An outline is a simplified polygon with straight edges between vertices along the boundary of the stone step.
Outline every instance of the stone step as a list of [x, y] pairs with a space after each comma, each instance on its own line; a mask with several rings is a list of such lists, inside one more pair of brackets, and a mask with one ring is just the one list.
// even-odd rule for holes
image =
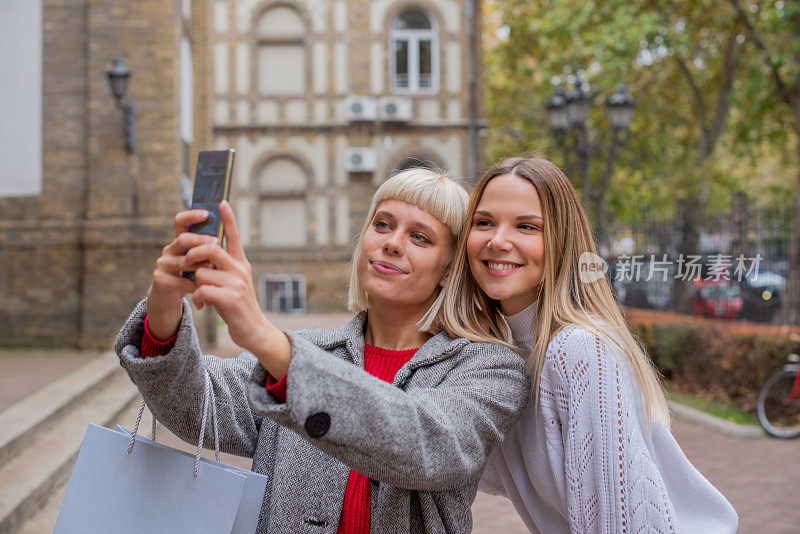
[[55, 489], [65, 484], [71, 472], [88, 424], [93, 423], [105, 426], [112, 426], [117, 423], [120, 415], [139, 401], [138, 392], [125, 373], [114, 362], [118, 369], [106, 375], [96, 387], [89, 383], [90, 393], [72, 392], [73, 396], [78, 396], [80, 400], [71, 402], [68, 410], [62, 409], [56, 418], [50, 417], [44, 427], [36, 431], [36, 436], [26, 444], [20, 452], [0, 467], [0, 534], [16, 532], [22, 524], [33, 516], [46, 502]]
[[65, 375], [24, 398], [0, 412], [0, 467], [29, 445], [41, 431], [47, 428], [55, 421], [98, 389], [114, 374], [123, 372], [120, 367], [116, 356], [110, 352], [100, 356], [89, 363]]
[[47, 498], [44, 504], [40, 510], [36, 512], [34, 516], [25, 522], [14, 534], [40, 534], [53, 532], [64, 497], [67, 489], [68, 482], [66, 479], [54, 489]]

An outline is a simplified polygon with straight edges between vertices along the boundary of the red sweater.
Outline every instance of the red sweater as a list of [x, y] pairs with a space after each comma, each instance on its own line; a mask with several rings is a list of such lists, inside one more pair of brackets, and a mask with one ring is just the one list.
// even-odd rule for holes
[[[370, 534], [370, 525], [371, 488], [369, 478], [353, 470], [350, 474], [346, 488], [337, 534]], [[365, 344], [364, 353], [364, 368], [369, 374], [387, 382], [392, 382], [398, 370], [411, 359], [418, 349], [402, 350], [390, 350]], [[146, 318], [141, 350], [142, 357], [151, 357], [166, 354], [174, 344], [177, 334], [164, 342], [160, 342], [153, 337], [148, 327], [147, 316]], [[281, 402], [286, 402], [286, 374], [278, 382], [269, 376], [266, 386], [267, 390]]]

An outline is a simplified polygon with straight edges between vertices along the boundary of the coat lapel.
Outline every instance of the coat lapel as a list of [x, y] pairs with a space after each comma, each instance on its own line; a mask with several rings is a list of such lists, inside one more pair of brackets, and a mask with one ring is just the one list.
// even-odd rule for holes
[[[349, 356], [349, 360], [360, 368], [364, 368], [364, 329], [367, 318], [367, 312], [360, 312], [349, 322], [333, 330], [327, 331], [321, 331], [318, 344], [322, 348], [331, 350], [339, 346], [344, 346]], [[452, 338], [445, 333], [439, 333], [430, 338], [417, 352], [412, 359], [399, 370], [393, 383], [399, 383], [412, 374], [414, 370], [440, 362], [461, 350], [469, 341], [463, 338]]]

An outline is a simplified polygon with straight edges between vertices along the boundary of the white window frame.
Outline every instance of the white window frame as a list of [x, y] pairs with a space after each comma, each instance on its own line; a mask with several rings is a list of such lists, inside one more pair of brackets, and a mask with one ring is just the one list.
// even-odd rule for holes
[[[259, 283], [260, 293], [260, 300], [262, 308], [265, 312], [273, 313], [305, 314], [307, 306], [306, 281], [304, 275], [290, 274], [285, 274], [271, 275], [262, 275]], [[288, 295], [288, 299], [290, 306], [286, 311], [280, 310], [279, 304], [275, 309], [267, 301], [267, 284], [271, 282], [274, 283], [283, 283], [284, 291], [284, 295]], [[292, 289], [293, 282], [299, 282], [298, 288], [300, 300], [300, 307], [296, 308], [290, 305], [294, 300], [294, 295]], [[276, 303], [274, 296], [273, 297], [273, 303]]]
[[[440, 75], [439, 68], [439, 51], [438, 28], [436, 19], [426, 12], [425, 14], [431, 24], [431, 29], [394, 29], [394, 20], [390, 32], [389, 48], [390, 52], [390, 84], [394, 94], [436, 94], [439, 90]], [[419, 47], [420, 41], [431, 40], [431, 87], [420, 87], [420, 80]], [[397, 48], [396, 43], [401, 40], [408, 43], [408, 87], [400, 87], [397, 83], [397, 69], [396, 58]]]

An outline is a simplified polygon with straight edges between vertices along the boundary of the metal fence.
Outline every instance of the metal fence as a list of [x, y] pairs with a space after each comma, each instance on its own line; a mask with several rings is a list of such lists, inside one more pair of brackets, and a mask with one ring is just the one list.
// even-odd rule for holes
[[598, 236], [598, 249], [609, 265], [608, 272], [621, 303], [628, 306], [658, 309], [733, 320], [748, 320], [776, 324], [790, 324], [792, 316], [786, 304], [787, 285], [791, 269], [797, 269], [789, 262], [789, 248], [795, 217], [793, 208], [754, 209], [740, 200], [728, 211], [707, 216], [700, 225], [698, 247], [694, 255], [681, 250], [684, 218], [660, 219], [649, 218], [645, 212], [641, 219], [632, 223], [610, 225], [605, 236]]

